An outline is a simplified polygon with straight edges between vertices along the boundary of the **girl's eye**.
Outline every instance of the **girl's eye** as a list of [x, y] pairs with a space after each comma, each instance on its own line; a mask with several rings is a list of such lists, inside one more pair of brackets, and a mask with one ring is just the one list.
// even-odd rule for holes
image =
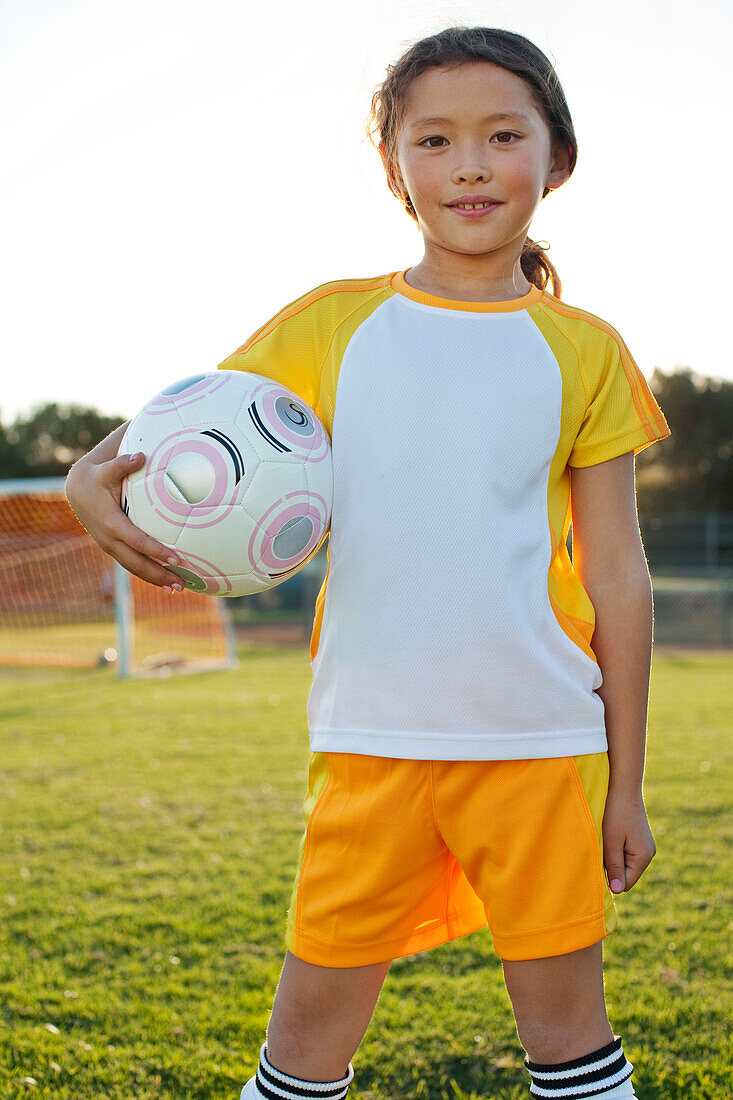
[[[419, 144], [427, 147], [433, 149], [441, 148], [443, 146], [428, 144], [435, 141], [442, 142], [446, 140], [441, 136], [435, 135], [423, 139]], [[505, 137], [509, 139], [520, 136], [508, 131], [502, 131], [495, 135], [498, 140]], [[510, 144], [512, 141], [505, 141], [501, 140], [499, 144]]]

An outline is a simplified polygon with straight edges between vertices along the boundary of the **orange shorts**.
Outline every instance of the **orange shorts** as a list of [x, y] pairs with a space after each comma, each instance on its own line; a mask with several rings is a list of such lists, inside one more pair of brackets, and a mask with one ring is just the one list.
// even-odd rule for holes
[[286, 946], [296, 957], [322, 966], [354, 967], [418, 953], [489, 925], [498, 955], [508, 961], [561, 955], [591, 945], [616, 928], [616, 912], [603, 867], [601, 829], [609, 775], [608, 753], [571, 757], [500, 761], [398, 759], [334, 752], [311, 753], [303, 832], [285, 936]]

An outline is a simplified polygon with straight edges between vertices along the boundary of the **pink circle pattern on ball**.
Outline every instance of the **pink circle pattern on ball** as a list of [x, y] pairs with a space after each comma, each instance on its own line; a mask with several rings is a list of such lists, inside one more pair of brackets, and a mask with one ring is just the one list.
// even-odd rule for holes
[[[248, 548], [248, 554], [255, 573], [259, 576], [266, 577], [273, 571], [283, 572], [295, 567], [305, 560], [314, 547], [318, 544], [325, 530], [328, 513], [326, 502], [322, 496], [301, 490], [290, 494], [273, 504], [264, 515], [252, 534]], [[313, 532], [306, 546], [296, 555], [288, 559], [279, 558], [272, 551], [272, 546], [276, 537], [290, 520], [301, 517], [309, 517], [313, 523]], [[283, 508], [284, 501], [292, 502]]]
[[173, 408], [177, 409], [191, 405], [214, 393], [227, 383], [227, 377], [213, 373], [179, 393], [166, 395], [158, 394], [145, 405], [142, 412], [152, 415], [158, 415], [167, 413]]
[[[180, 527], [201, 528], [213, 526], [225, 519], [236, 505], [238, 487], [234, 482], [234, 473], [219, 447], [201, 434], [199, 430], [190, 430], [171, 434], [158, 444], [150, 457], [145, 484], [145, 491], [151, 506], [160, 517]], [[165, 484], [166, 468], [174, 456], [189, 452], [199, 453], [211, 462], [215, 476], [214, 486], [209, 494], [202, 502], [194, 504], [182, 503], [171, 495]], [[216, 517], [206, 521], [216, 511]]]
[[228, 576], [212, 563], [201, 557], [187, 551], [184, 553], [177, 549], [177, 553], [182, 566], [201, 578], [206, 585], [205, 595], [225, 595], [232, 590], [233, 585]]
[[297, 396], [286, 390], [296, 404], [303, 407], [311, 413], [311, 422], [314, 428], [313, 437], [306, 439], [289, 428], [276, 413], [275, 403], [283, 394], [285, 387], [264, 383], [252, 390], [251, 401], [256, 403], [262, 411], [264, 423], [286, 442], [291, 445], [291, 451], [295, 457], [308, 459], [314, 462], [319, 462], [328, 458], [329, 444], [321, 422]]

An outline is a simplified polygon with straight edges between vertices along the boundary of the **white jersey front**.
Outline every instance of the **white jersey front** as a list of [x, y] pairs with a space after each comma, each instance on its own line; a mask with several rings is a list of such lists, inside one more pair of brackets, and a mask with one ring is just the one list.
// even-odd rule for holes
[[414, 289], [397, 272], [377, 278], [324, 284], [284, 309], [220, 366], [263, 374], [287, 385], [313, 408], [331, 434], [334, 480], [328, 573], [318, 598], [311, 645], [314, 679], [307, 706], [312, 750], [421, 759], [515, 759], [592, 754], [607, 748], [599, 664], [590, 646], [596, 613], [571, 564], [566, 543], [570, 522], [570, 466], [590, 465], [645, 446], [671, 433], [644, 378], [615, 330], [593, 315], [571, 307], [534, 286], [524, 298], [498, 303], [453, 302]]

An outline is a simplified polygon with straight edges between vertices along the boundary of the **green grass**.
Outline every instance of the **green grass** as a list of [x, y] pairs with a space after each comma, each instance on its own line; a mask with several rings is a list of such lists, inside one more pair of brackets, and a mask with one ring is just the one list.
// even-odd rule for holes
[[[309, 752], [305, 708], [311, 675], [306, 645], [301, 649], [243, 649], [237, 670], [169, 679], [119, 682], [109, 670], [0, 672], [0, 1095], [6, 1100], [22, 1097], [235, 1100], [256, 1065], [282, 963], [284, 923], [296, 864]], [[655, 655], [651, 696], [647, 799], [659, 853], [638, 887], [618, 902], [621, 928], [606, 941], [606, 987], [612, 1023], [636, 1067], [637, 1095], [644, 1100], [711, 1100], [730, 1096], [724, 947], [730, 874], [725, 857], [731, 822], [725, 817], [731, 770], [725, 734], [731, 727], [733, 654]], [[431, 951], [394, 962], [355, 1063], [354, 1096], [364, 1100], [526, 1100], [528, 1081], [491, 937], [486, 929]]]

